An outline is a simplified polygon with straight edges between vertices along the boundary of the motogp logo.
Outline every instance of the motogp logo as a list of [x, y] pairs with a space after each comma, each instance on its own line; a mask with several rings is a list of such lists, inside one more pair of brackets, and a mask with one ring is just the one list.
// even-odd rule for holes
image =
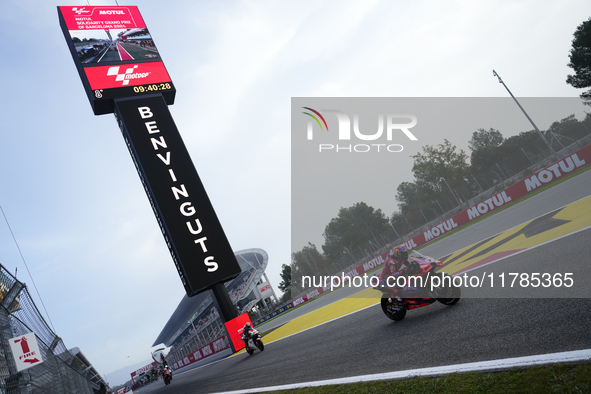
[[78, 7], [74, 7], [73, 6], [72, 11], [79, 15], [83, 14], [84, 13], [90, 13], [90, 10], [87, 10], [83, 7], [79, 9]]
[[146, 72], [142, 73], [138, 72], [135, 72], [139, 65], [135, 65], [130, 68], [127, 68], [124, 73], [120, 74], [120, 66], [110, 67], [107, 72], [107, 76], [115, 76], [117, 82], [121, 81], [123, 86], [128, 85], [131, 79], [142, 79], [148, 77], [152, 72]]

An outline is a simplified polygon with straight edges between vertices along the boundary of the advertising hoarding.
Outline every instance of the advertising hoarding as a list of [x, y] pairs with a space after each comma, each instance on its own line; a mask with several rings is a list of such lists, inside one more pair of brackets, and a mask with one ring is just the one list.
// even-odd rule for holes
[[152, 37], [144, 22], [137, 6], [58, 6], [60, 24], [89, 99], [95, 115], [113, 113], [113, 99], [123, 97], [136, 97], [157, 92], [162, 93], [168, 105], [173, 104], [176, 91]]
[[258, 290], [263, 298], [267, 298], [271, 296], [273, 294], [272, 291], [271, 287], [269, 283], [265, 281], [265, 282], [262, 283], [258, 285]]

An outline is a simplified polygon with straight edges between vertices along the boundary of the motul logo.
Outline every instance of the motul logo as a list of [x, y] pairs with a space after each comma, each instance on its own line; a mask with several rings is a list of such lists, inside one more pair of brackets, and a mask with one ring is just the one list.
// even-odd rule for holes
[[101, 15], [124, 15], [125, 13], [124, 11], [118, 10], [100, 10], [99, 13]]

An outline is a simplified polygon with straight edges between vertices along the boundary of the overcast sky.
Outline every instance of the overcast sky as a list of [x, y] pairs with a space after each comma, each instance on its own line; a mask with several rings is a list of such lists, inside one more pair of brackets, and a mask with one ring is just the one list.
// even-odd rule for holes
[[[269, 255], [268, 276], [277, 290], [281, 265], [290, 263], [290, 97], [504, 97], [508, 94], [491, 74], [494, 67], [517, 97], [575, 97], [582, 92], [566, 84], [568, 56], [574, 29], [591, 15], [589, 0], [475, 1], [227, 1], [174, 1], [138, 0], [137, 4], [177, 89], [176, 103], [170, 109], [234, 251], [262, 247]], [[72, 1], [3, 0], [0, 4], [2, 92], [0, 106], [2, 137], [0, 163], [0, 201], [57, 333], [68, 348], [79, 347], [102, 375], [149, 358], [150, 347], [185, 293], [113, 115], [93, 115], [58, 22], [57, 5], [87, 5]], [[38, 297], [3, 217], [0, 226], [0, 263], [28, 285], [36, 301]], [[91, 1], [90, 5], [115, 5], [115, 1]], [[464, 147], [468, 141], [451, 141]]]

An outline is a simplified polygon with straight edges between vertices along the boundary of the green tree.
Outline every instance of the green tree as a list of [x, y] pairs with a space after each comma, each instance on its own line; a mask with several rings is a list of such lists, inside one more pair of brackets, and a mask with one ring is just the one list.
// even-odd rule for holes
[[292, 286], [299, 287], [302, 285], [301, 280], [302, 276], [312, 276], [316, 274], [328, 265], [328, 261], [325, 256], [320, 253], [314, 244], [308, 242], [308, 245], [303, 247], [301, 251], [292, 253], [292, 261], [290, 271], [290, 282]]
[[[569, 56], [570, 60], [568, 66], [574, 70], [575, 75], [568, 75], [566, 82], [576, 88], [584, 88], [591, 87], [591, 17], [579, 25], [575, 31]], [[591, 89], [580, 95], [586, 105], [591, 105]]]
[[[589, 134], [589, 124], [591, 124], [591, 120], [588, 116], [582, 121], [577, 120], [574, 114], [571, 115], [558, 122], [558, 121], [553, 122], [548, 131], [550, 131], [560, 138], [566, 137], [567, 145], [576, 140], [580, 139]], [[551, 138], [551, 136], [546, 135], [546, 138]], [[547, 131], [546, 134], [550, 134]]]
[[447, 184], [452, 188], [456, 188], [464, 183], [469, 172], [469, 167], [467, 163], [468, 156], [461, 148], [458, 152], [455, 147], [446, 138], [443, 144], [440, 144], [435, 147], [427, 145], [423, 147], [423, 152], [412, 156], [414, 162], [412, 170], [415, 178], [415, 184], [427, 194], [435, 193], [438, 194], [449, 194]]
[[500, 131], [491, 128], [487, 130], [480, 128], [472, 134], [472, 138], [468, 143], [469, 148], [473, 152], [486, 147], [498, 147], [503, 143], [504, 139]]
[[398, 185], [397, 190], [396, 199], [398, 202], [398, 207], [402, 213], [406, 213], [412, 210], [413, 206], [420, 203], [419, 188], [415, 183], [409, 182], [403, 182]]
[[339, 212], [337, 217], [332, 219], [325, 228], [324, 235], [325, 243], [322, 247], [324, 253], [330, 261], [334, 261], [341, 257], [342, 252], [346, 250], [350, 251], [373, 239], [388, 228], [388, 219], [380, 209], [376, 210], [362, 201], [348, 208], [340, 208]]
[[280, 274], [282, 280], [278, 286], [278, 287], [281, 291], [286, 292], [291, 286], [291, 266], [289, 265], [283, 264], [282, 266], [282, 270]]
[[397, 235], [402, 236], [414, 230], [409, 226], [409, 225], [404, 214], [400, 212], [393, 212], [390, 218], [390, 224], [396, 229]]
[[[520, 153], [516, 158], [514, 155], [524, 147], [535, 145], [539, 145], [544, 150], [546, 149], [544, 144], [535, 130], [522, 132], [517, 135], [506, 138], [501, 145], [484, 147], [472, 152], [471, 159], [471, 173], [477, 175], [492, 168], [497, 163], [513, 155], [514, 158], [513, 164], [524, 168], [529, 166], [529, 159]], [[536, 160], [541, 158], [531, 157]]]
[[423, 205], [432, 203], [434, 199], [433, 190], [428, 187], [426, 188], [424, 184], [420, 185], [410, 182], [402, 182], [397, 188], [396, 200], [398, 201], [398, 206], [402, 215], [415, 212]]

